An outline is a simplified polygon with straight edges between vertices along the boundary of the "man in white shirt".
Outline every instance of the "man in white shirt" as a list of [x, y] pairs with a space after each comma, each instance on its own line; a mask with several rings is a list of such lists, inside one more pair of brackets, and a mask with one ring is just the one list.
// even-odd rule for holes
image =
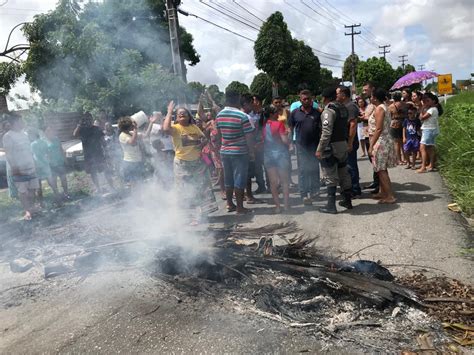
[[3, 136], [3, 144], [6, 154], [7, 161], [11, 169], [12, 179], [18, 192], [20, 201], [25, 212], [24, 219], [31, 220], [34, 209], [34, 200], [35, 192], [39, 187], [39, 181], [36, 175], [35, 163], [31, 149], [31, 145], [27, 134], [23, 131], [24, 124], [20, 116], [10, 116], [8, 120], [10, 124], [10, 130]]

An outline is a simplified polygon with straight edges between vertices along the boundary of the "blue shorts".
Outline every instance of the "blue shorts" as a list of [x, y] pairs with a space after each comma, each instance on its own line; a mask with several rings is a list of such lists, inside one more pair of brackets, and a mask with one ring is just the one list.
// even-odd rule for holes
[[420, 143], [428, 146], [432, 146], [435, 145], [435, 138], [437, 137], [439, 133], [437, 129], [422, 129], [422, 134], [421, 141]]
[[124, 181], [128, 183], [138, 181], [143, 181], [144, 177], [144, 166], [143, 162], [138, 162], [122, 161], [122, 172]]
[[243, 189], [246, 187], [249, 167], [249, 158], [247, 154], [233, 155], [229, 155], [221, 154], [221, 158], [223, 166], [224, 174], [224, 184], [226, 188], [232, 188]]
[[280, 151], [272, 150], [267, 150], [265, 151], [264, 152], [264, 164], [265, 168], [277, 168], [281, 170], [288, 170], [289, 168], [290, 161], [289, 156], [289, 151], [285, 150], [278, 150]]
[[409, 153], [419, 152], [420, 141], [416, 138], [409, 138], [403, 146], [403, 148], [404, 152]]

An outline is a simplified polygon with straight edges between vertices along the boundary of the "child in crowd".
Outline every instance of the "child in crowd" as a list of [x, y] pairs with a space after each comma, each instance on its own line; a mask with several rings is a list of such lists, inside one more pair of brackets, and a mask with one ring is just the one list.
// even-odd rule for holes
[[39, 180], [39, 187], [37, 191], [37, 198], [39, 203], [43, 206], [43, 200], [42, 181], [45, 180], [47, 181], [54, 193], [56, 200], [58, 197], [57, 185], [52, 182], [52, 175], [49, 160], [48, 144], [45, 140], [40, 137], [38, 130], [34, 129], [30, 129], [28, 133], [31, 143], [31, 151], [32, 151], [36, 169], [36, 174]]
[[52, 127], [48, 126], [45, 130], [45, 134], [48, 150], [49, 163], [51, 171], [51, 176], [52, 180], [51, 182], [57, 191], [57, 180], [59, 177], [63, 191], [63, 199], [69, 200], [70, 198], [68, 190], [67, 176], [66, 172], [65, 159], [65, 154], [60, 141]]
[[421, 128], [421, 121], [417, 117], [417, 111], [416, 106], [410, 105], [408, 109], [408, 118], [405, 119], [403, 123], [403, 149], [408, 159], [408, 163], [406, 169], [411, 169], [415, 170], [416, 157], [420, 147], [420, 138], [418, 134]]

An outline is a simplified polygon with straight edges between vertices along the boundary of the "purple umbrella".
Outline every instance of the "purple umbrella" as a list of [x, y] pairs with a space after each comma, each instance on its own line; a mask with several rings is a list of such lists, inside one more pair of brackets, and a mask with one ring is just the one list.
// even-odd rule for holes
[[413, 84], [419, 83], [425, 80], [432, 79], [430, 78], [438, 77], [438, 74], [434, 72], [430, 71], [415, 71], [405, 75], [399, 79], [397, 81], [391, 88], [390, 90], [400, 89], [401, 88], [410, 86]]

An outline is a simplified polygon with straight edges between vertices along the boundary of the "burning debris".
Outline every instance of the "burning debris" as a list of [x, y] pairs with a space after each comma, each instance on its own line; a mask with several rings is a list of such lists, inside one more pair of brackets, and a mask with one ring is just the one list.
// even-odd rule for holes
[[[469, 345], [472, 341], [472, 320], [467, 319], [472, 313], [472, 288], [446, 279], [442, 294], [437, 291], [437, 286], [421, 276], [408, 277], [395, 280], [389, 270], [377, 263], [365, 260], [351, 262], [330, 257], [318, 251], [315, 245], [316, 238], [303, 235], [295, 223], [282, 223], [253, 229], [236, 226], [219, 229], [210, 229], [201, 233], [202, 238], [212, 238], [214, 244], [199, 251], [199, 257], [190, 260], [184, 247], [165, 243], [161, 240], [151, 239], [135, 239], [118, 241], [53, 253], [42, 259], [39, 252], [29, 254], [37, 258], [28, 259], [23, 252], [22, 265], [42, 265], [46, 279], [65, 274], [85, 278], [91, 274], [113, 269], [130, 267], [142, 269], [148, 274], [169, 284], [179, 295], [173, 296], [182, 301], [190, 297], [208, 297], [215, 300], [222, 299], [229, 301], [229, 310], [240, 313], [257, 315], [283, 324], [292, 329], [300, 329], [332, 342], [351, 342], [362, 348], [379, 351], [398, 348], [409, 348], [421, 329], [430, 339], [420, 339], [420, 348], [426, 347], [426, 340], [437, 349], [442, 350], [447, 341], [442, 326], [429, 316], [440, 317], [444, 321], [451, 321], [444, 326], [451, 329], [455, 341], [461, 345]], [[453, 313], [444, 304], [453, 306], [458, 317], [447, 317]], [[12, 263], [12, 271], [23, 272], [26, 268], [19, 268]]]

